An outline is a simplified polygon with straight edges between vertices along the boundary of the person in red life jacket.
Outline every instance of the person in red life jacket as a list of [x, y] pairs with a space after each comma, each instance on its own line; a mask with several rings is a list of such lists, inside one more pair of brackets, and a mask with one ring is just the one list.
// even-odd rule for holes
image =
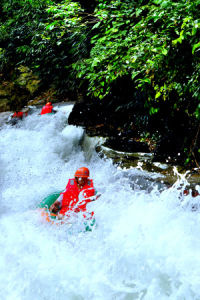
[[17, 110], [15, 112], [11, 117], [9, 121], [10, 124], [12, 125], [16, 125], [18, 122], [19, 121], [23, 119], [23, 118], [27, 116], [28, 112], [26, 111], [27, 112], [23, 111], [25, 112]]
[[16, 111], [12, 116], [12, 118], [17, 118], [22, 119], [24, 115], [24, 113], [20, 111]]
[[[61, 219], [65, 216], [69, 217], [72, 212], [76, 213], [83, 212], [83, 216], [85, 217], [84, 212], [86, 213], [86, 207], [88, 203], [97, 199], [101, 195], [96, 195], [97, 193], [93, 185], [93, 180], [89, 178], [89, 169], [85, 167], [81, 167], [76, 171], [73, 179], [69, 179], [65, 190], [60, 195], [56, 201], [50, 206], [50, 212], [58, 214], [58, 218]], [[93, 216], [94, 212], [91, 212], [90, 216]]]
[[47, 102], [45, 106], [43, 106], [43, 107], [40, 114], [42, 115], [45, 114], [55, 112], [53, 109], [52, 103], [51, 102]]

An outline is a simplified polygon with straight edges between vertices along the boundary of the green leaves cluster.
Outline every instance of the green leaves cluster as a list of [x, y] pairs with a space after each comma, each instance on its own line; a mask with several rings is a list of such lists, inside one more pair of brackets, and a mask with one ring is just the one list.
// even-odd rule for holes
[[[88, 80], [89, 88], [89, 93], [101, 99], [110, 93], [113, 84], [117, 78], [127, 75], [131, 76], [133, 83], [138, 89], [148, 91], [148, 96], [147, 103], [150, 107], [150, 113], [156, 113], [159, 109], [159, 102], [167, 100], [173, 93], [178, 107], [183, 105], [187, 97], [192, 97], [197, 106], [200, 99], [199, 87], [198, 83], [199, 79], [200, 27], [200, 0], [178, 1], [167, 0], [135, 1], [127, 1], [114, 0], [110, 1], [100, 1], [95, 11], [95, 15], [99, 20], [93, 28], [95, 33], [91, 40], [92, 46], [90, 57], [75, 64], [74, 67], [78, 72], [77, 77]], [[198, 118], [200, 117], [198, 108], [195, 113]]]
[[57, 2], [50, 0], [22, 0], [18, 1], [14, 0], [8, 2], [3, 0], [2, 10], [4, 14], [1, 19], [0, 34], [0, 44], [1, 50], [0, 54], [2, 58], [0, 66], [2, 70], [14, 67], [20, 65], [26, 65], [39, 75], [42, 80], [43, 85], [49, 84], [53, 84], [59, 92], [63, 93], [75, 89], [74, 71], [70, 65], [82, 57], [87, 54], [87, 31], [81, 16], [83, 11], [78, 3], [67, 0]]

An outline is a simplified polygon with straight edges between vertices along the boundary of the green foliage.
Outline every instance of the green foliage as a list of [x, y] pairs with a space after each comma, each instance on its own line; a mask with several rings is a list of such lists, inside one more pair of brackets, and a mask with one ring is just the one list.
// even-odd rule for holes
[[87, 40], [88, 32], [86, 24], [82, 20], [81, 15], [83, 11], [78, 3], [67, 0], [55, 4], [55, 1], [47, 0], [40, 1], [38, 0], [23, 0], [19, 1], [8, 1], [3, 2], [4, 20], [0, 29], [0, 43], [2, 47], [0, 54], [2, 58], [0, 66], [2, 70], [11, 66], [26, 65], [39, 75], [42, 80], [43, 85], [52, 84], [57, 88], [58, 92], [63, 93], [70, 90], [74, 90], [76, 86], [74, 71], [71, 66], [73, 62], [81, 58], [82, 56], [87, 55]]
[[90, 53], [90, 57], [75, 64], [74, 67], [77, 71], [77, 77], [88, 80], [89, 87], [88, 92], [96, 97], [101, 99], [110, 93], [113, 83], [120, 77], [129, 75], [138, 89], [148, 91], [147, 105], [149, 105], [150, 113], [155, 113], [160, 109], [154, 108], [159, 106], [161, 101], [166, 101], [172, 94], [176, 95], [175, 101], [178, 101], [177, 108], [183, 105], [185, 97], [189, 96], [194, 99], [195, 104], [199, 102], [200, 95], [199, 90], [199, 55], [200, 45], [199, 41], [200, 29], [200, 12], [199, 8], [200, 4], [199, 0], [189, 1], [174, 1], [170, 0], [162, 1], [157, 0], [147, 1], [126, 1], [114, 0], [110, 1], [99, 1], [99, 5], [96, 9], [95, 14], [99, 21], [93, 27], [95, 33], [91, 41], [93, 46]]

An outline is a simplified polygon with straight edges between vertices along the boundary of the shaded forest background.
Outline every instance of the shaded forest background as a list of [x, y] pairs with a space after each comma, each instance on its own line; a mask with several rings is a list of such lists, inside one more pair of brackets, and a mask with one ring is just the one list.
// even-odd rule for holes
[[175, 162], [188, 167], [199, 167], [200, 163], [200, 21], [200, 0], [182, 0], [178, 1], [166, 0], [135, 1], [131, 0], [98, 0], [94, 1], [86, 0], [75, 1], [43, 0], [1, 0], [0, 8], [1, 12], [0, 19], [0, 111], [19, 110], [27, 104], [29, 100], [39, 99], [41, 103], [50, 98], [53, 102], [70, 100], [77, 101], [69, 118], [69, 123], [86, 127], [87, 132], [94, 135], [98, 134], [109, 137], [107, 144], [117, 150], [133, 152], [140, 151], [154, 153], [156, 159], [163, 161]]

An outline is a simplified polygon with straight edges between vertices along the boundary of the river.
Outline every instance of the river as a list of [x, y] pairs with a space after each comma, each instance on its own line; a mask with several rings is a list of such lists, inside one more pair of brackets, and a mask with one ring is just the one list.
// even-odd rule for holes
[[[97, 139], [84, 140], [84, 129], [70, 125], [66, 122], [73, 105], [57, 107], [58, 111], [55, 115], [39, 116], [37, 110], [15, 126], [5, 124], [0, 130], [0, 166], [1, 170], [0, 185], [1, 190], [0, 199], [0, 280], [1, 300], [131, 300], [135, 299], [156, 300], [172, 299], [177, 300], [200, 300], [200, 217], [199, 210], [193, 211], [190, 204], [191, 196], [183, 197], [181, 193], [185, 180], [178, 175], [176, 184], [170, 189], [159, 190], [157, 186], [151, 183], [151, 189], [140, 188], [137, 178], [156, 177], [156, 173], [149, 175], [140, 168], [121, 168], [114, 165], [111, 159], [100, 158], [95, 150]], [[94, 211], [97, 225], [91, 232], [72, 231], [66, 226], [55, 226], [41, 222], [36, 207], [45, 196], [52, 192], [64, 189], [68, 179], [73, 177], [76, 169], [83, 166], [88, 167], [97, 189], [101, 196], [98, 200], [89, 204], [90, 208]]]

